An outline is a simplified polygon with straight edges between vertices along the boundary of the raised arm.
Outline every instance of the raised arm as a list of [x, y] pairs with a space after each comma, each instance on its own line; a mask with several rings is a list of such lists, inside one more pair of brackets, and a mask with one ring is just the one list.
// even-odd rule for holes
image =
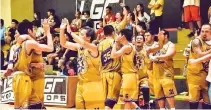
[[121, 49], [117, 50], [117, 45], [119, 44], [115, 43], [114, 43], [111, 53], [111, 58], [116, 58], [120, 57], [128, 52], [131, 52], [132, 49], [131, 46], [127, 45], [128, 46], [123, 46]]
[[62, 47], [72, 50], [76, 51], [77, 49], [78, 51], [79, 45], [80, 44], [70, 42], [66, 40], [65, 34], [65, 30], [67, 26], [67, 23], [64, 22], [64, 20], [63, 18], [60, 28], [60, 43]]
[[45, 19], [43, 24], [44, 32], [47, 37], [47, 45], [45, 44], [39, 44], [37, 41], [33, 40], [27, 40], [25, 44], [26, 46], [27, 52], [31, 52], [29, 51], [34, 50], [37, 52], [52, 52], [54, 50], [52, 36], [50, 32], [50, 27], [46, 19]]

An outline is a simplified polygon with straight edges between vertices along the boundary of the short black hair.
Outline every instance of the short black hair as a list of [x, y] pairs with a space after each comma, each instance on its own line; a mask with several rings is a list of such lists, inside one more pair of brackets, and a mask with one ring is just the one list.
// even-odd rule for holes
[[0, 22], [1, 26], [4, 26], [4, 20], [2, 19], [0, 19]]
[[86, 36], [91, 37], [91, 43], [96, 37], [96, 35], [94, 29], [89, 27], [90, 26], [86, 26], [81, 28], [84, 29], [88, 32], [86, 32]]
[[150, 30], [148, 30], [144, 33], [151, 33], [149, 34], [153, 35], [153, 32]]
[[132, 38], [133, 34], [131, 30], [127, 29], [122, 29], [120, 32], [122, 36], [123, 34], [130, 43], [132, 40]]
[[17, 29], [21, 36], [23, 34], [28, 34], [28, 29], [33, 30], [33, 23], [29, 21], [25, 20], [23, 21], [18, 25], [18, 29]]
[[110, 6], [105, 7], [110, 10], [112, 10], [112, 7]]
[[16, 25], [20, 23], [15, 19], [12, 19], [12, 23], [13, 21]]
[[137, 25], [141, 26], [144, 30], [148, 30], [147, 29], [145, 22], [139, 22]]
[[84, 11], [83, 14], [85, 14], [86, 13], [89, 17], [90, 15], [90, 11]]
[[122, 12], [124, 7], [129, 13], [130, 11], [130, 7], [128, 6], [124, 6], [122, 9]]
[[49, 12], [53, 15], [55, 15], [55, 10], [53, 9], [48, 9], [48, 13]]
[[167, 35], [167, 38], [171, 37], [169, 36], [169, 32], [166, 30], [162, 30], [160, 31], [164, 31], [164, 35]]
[[105, 37], [106, 36], [111, 36], [114, 31], [114, 27], [111, 25], [107, 25], [103, 27]]

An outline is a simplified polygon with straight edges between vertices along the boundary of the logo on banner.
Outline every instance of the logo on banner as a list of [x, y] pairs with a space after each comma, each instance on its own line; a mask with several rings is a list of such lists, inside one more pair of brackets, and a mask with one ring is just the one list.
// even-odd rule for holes
[[106, 11], [106, 7], [110, 4], [119, 4], [120, 0], [78, 0], [77, 3], [78, 3], [77, 6], [78, 6], [77, 9], [78, 9], [82, 12], [88, 10], [90, 10], [90, 15], [91, 19], [95, 20], [94, 21], [94, 28], [97, 29], [99, 24], [99, 19], [103, 18], [103, 15], [104, 17]]
[[[50, 105], [66, 105], [67, 103], [67, 77], [45, 77], [44, 95], [44, 103]], [[1, 88], [1, 102], [3, 103], [14, 102], [14, 95], [12, 89], [12, 77], [8, 77], [8, 78], [4, 80], [3, 85]]]

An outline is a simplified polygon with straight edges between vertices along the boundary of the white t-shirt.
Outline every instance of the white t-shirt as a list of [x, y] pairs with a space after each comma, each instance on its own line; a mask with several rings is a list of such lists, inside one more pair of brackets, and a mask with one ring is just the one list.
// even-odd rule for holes
[[200, 0], [184, 0], [184, 2], [183, 7], [190, 6], [190, 5], [194, 5], [199, 7], [200, 5]]
[[144, 16], [138, 16], [138, 20], [141, 22], [149, 22], [150, 20], [150, 16], [145, 12], [144, 11]]
[[210, 59], [209, 65], [209, 69], [208, 74], [206, 78], [207, 81], [210, 82], [211, 82], [211, 61]]

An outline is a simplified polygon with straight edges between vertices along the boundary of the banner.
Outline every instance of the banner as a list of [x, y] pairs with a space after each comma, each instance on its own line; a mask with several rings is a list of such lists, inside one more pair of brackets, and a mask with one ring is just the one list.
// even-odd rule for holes
[[120, 10], [121, 10], [121, 8], [119, 4], [119, 3], [123, 1], [121, 0], [77, 0], [77, 6], [76, 8], [82, 12], [87, 11], [91, 10], [90, 11], [90, 16], [91, 18], [94, 22], [94, 29], [98, 29], [99, 28], [98, 25], [100, 19], [104, 17], [106, 11], [106, 7], [109, 6], [113, 7], [113, 10], [111, 10], [115, 13]]
[[[64, 76], [65, 77], [51, 76], [45, 76], [45, 80], [44, 97], [44, 104], [47, 105], [66, 105], [67, 103], [67, 88], [68, 78]], [[1, 87], [1, 103], [5, 103], [14, 102], [14, 95], [12, 89], [12, 77], [9, 77], [3, 81], [3, 85]]]

